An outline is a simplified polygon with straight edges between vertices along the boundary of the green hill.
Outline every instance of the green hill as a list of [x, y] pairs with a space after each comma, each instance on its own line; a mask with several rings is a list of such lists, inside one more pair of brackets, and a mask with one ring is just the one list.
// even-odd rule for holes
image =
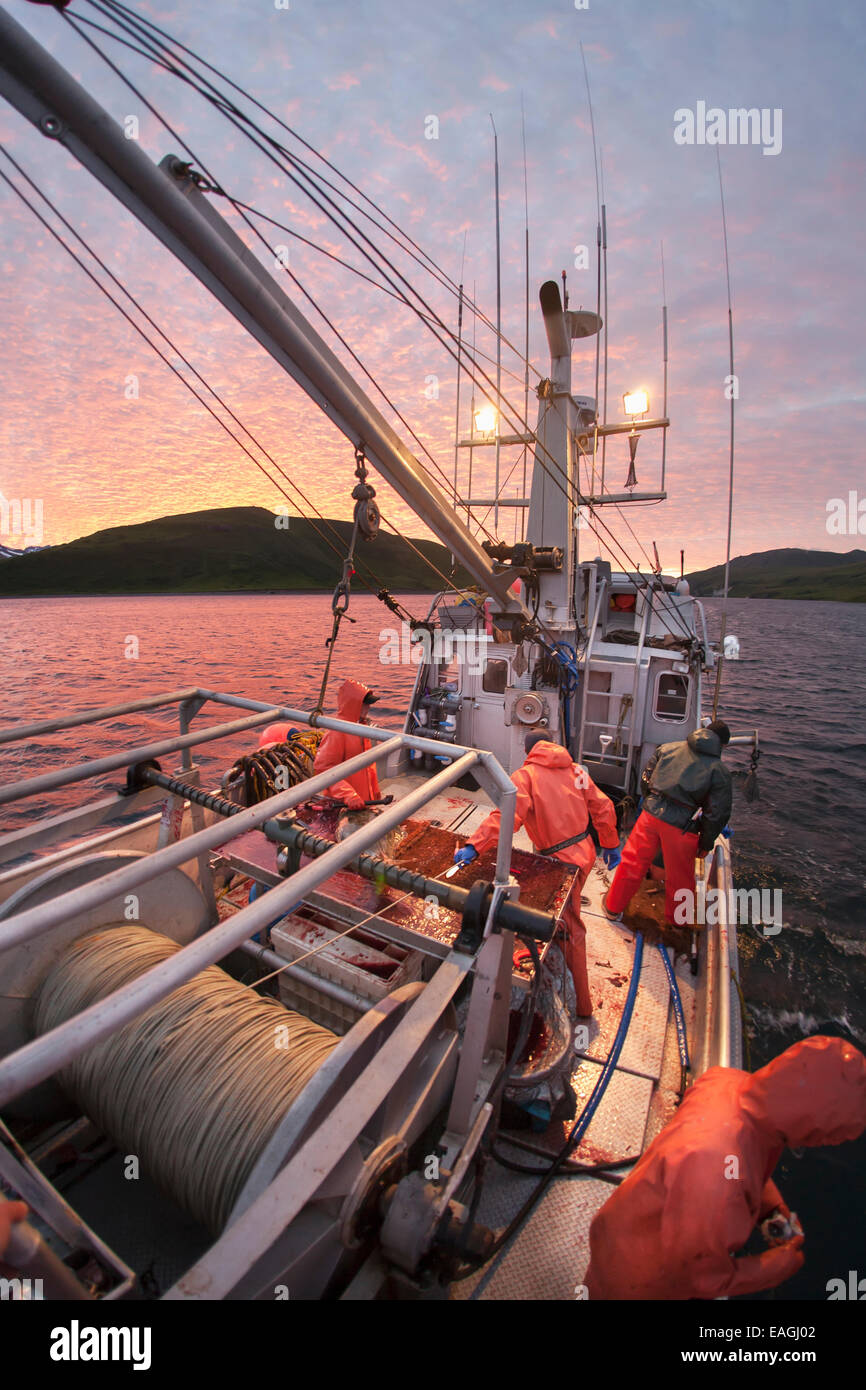
[[[331, 590], [339, 579], [353, 526], [347, 521], [316, 522], [340, 555], [334, 552], [307, 519], [288, 518], [288, 529], [277, 529], [272, 512], [256, 507], [237, 507], [172, 516], [134, 525], [113, 528], [35, 553], [0, 560], [0, 596], [15, 596], [294, 590], [303, 591]], [[355, 592], [364, 592], [361, 579], [399, 591], [430, 591], [442, 586], [430, 566], [403, 539], [382, 531], [374, 542], [357, 541]], [[450, 573], [450, 554], [445, 547], [427, 539], [412, 542], [445, 575]], [[375, 571], [375, 581], [364, 565]]]
[[[757, 553], [732, 559], [730, 566], [730, 596], [735, 597], [802, 599], [853, 602], [866, 602], [866, 550], [854, 550], [844, 553], [789, 548]], [[708, 596], [722, 590], [724, 583], [724, 565], [687, 575], [693, 595]]]

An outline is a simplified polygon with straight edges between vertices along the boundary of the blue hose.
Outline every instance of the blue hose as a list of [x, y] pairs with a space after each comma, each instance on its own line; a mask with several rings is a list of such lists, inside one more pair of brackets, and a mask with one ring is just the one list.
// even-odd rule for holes
[[[641, 971], [644, 941], [641, 933], [635, 933], [635, 952], [630, 982], [619, 1026], [610, 1052], [586, 1105], [570, 1131], [568, 1137], [550, 1169], [545, 1173], [521, 1210], [499, 1238], [486, 1270], [469, 1297], [476, 1301], [493, 1276], [505, 1251], [546, 1189], [556, 1170], [584, 1135], [602, 1099], [614, 1072], [626, 1038], [636, 999]], [[467, 1273], [474, 1273], [476, 1267]]]
[[569, 705], [578, 688], [579, 680], [579, 669], [577, 665], [577, 654], [575, 648], [566, 642], [560, 641], [550, 645], [542, 644], [548, 652], [563, 668], [564, 676], [561, 687], [563, 718], [563, 731], [565, 746], [568, 747], [571, 735]]
[[638, 931], [635, 935], [635, 952], [630, 983], [619, 1025], [611, 1050], [586, 1105], [571, 1130], [565, 1146], [568, 1151], [579, 1143], [586, 1131], [602, 1099], [614, 1072], [626, 1038], [636, 999], [641, 971], [644, 941], [642, 936]]
[[675, 1020], [679, 1053], [684, 1081], [686, 1072], [690, 1070], [690, 1063], [683, 1007], [674, 971], [666, 950], [662, 942], [657, 942], [657, 948], [663, 961], [669, 983]]

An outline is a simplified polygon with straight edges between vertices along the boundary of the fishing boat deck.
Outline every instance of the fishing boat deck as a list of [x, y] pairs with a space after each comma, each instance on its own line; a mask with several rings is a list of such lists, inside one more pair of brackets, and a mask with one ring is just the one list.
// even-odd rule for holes
[[[674, 1112], [680, 1085], [680, 1064], [667, 978], [657, 950], [645, 947], [639, 990], [625, 1045], [610, 1083], [587, 1130], [572, 1157], [576, 1162], [591, 1165], [638, 1158]], [[589, 1260], [589, 1229], [592, 1219], [614, 1190], [609, 1182], [591, 1177], [566, 1176], [555, 1179], [525, 1224], [497, 1258], [470, 1280], [452, 1286], [451, 1298], [479, 1300], [555, 1300], [579, 1298]], [[584, 886], [582, 915], [587, 926], [588, 968], [595, 1009], [588, 1046], [576, 1051], [572, 1082], [580, 1114], [595, 1084], [621, 1018], [634, 955], [634, 935], [609, 921], [599, 909], [608, 876], [595, 868]], [[476, 1219], [492, 1228], [506, 1227], [532, 1191], [538, 1179], [510, 1171], [494, 1161], [489, 1164]], [[692, 1035], [696, 1013], [694, 981], [686, 960], [675, 964], [688, 1034]], [[551, 1124], [543, 1134], [532, 1136], [532, 1144], [553, 1155], [561, 1148], [572, 1122]], [[501, 1131], [497, 1146], [509, 1161], [541, 1168], [544, 1162], [509, 1141], [508, 1131]]]
[[[622, 1164], [636, 1160], [674, 1112], [682, 1077], [668, 979], [654, 939], [660, 939], [658, 924], [663, 918], [663, 885], [643, 887], [629, 920], [640, 926], [645, 942], [639, 988], [625, 1042], [607, 1089], [571, 1160], [579, 1164]], [[556, 1178], [535, 1211], [503, 1253], [473, 1279], [452, 1286], [453, 1299], [571, 1299], [582, 1284], [589, 1258], [588, 1232], [593, 1216], [613, 1192], [611, 1182], [589, 1176]], [[587, 960], [594, 1011], [591, 1021], [578, 1020], [571, 1079], [580, 1115], [610, 1053], [621, 1019], [633, 968], [636, 938], [629, 926], [610, 922], [600, 907], [610, 876], [598, 860], [581, 891], [581, 914], [587, 929]], [[430, 801], [414, 818], [449, 831], [463, 842], [473, 834], [492, 808], [484, 791], [454, 787]], [[505, 1228], [532, 1190], [537, 1179], [508, 1170], [494, 1159], [487, 1166], [477, 1220], [494, 1229]], [[552, 1123], [543, 1133], [501, 1131], [496, 1146], [509, 1160], [535, 1169], [562, 1147], [573, 1121]], [[685, 958], [674, 963], [689, 1037], [693, 1036], [696, 1016], [695, 982]], [[426, 779], [419, 773], [383, 779], [382, 790], [399, 800]], [[238, 868], [254, 869], [246, 836], [228, 854]], [[333, 883], [340, 898], [336, 878], [315, 895], [315, 903], [334, 905]], [[522, 827], [513, 838], [513, 850], [532, 853], [532, 843]], [[273, 857], [273, 847], [257, 835], [258, 852]], [[378, 922], [390, 934], [387, 905]], [[534, 1156], [521, 1147], [528, 1138], [540, 1153]], [[471, 879], [474, 867], [461, 872]]]
[[[611, 1164], [637, 1159], [675, 1111], [682, 1078], [668, 979], [657, 948], [652, 944], [653, 928], [662, 917], [663, 887], [644, 888], [635, 902], [635, 920], [646, 935], [640, 983], [626, 1039], [609, 1086], [571, 1160], [588, 1165]], [[588, 1176], [556, 1178], [530, 1217], [496, 1259], [470, 1279], [451, 1287], [451, 1298], [462, 1300], [558, 1300], [579, 1297], [589, 1259], [589, 1229], [592, 1219], [614, 1190], [610, 1182]], [[581, 1114], [610, 1052], [621, 1019], [633, 966], [636, 936], [628, 926], [611, 923], [600, 907], [609, 882], [609, 873], [597, 862], [581, 891], [581, 915], [587, 929], [587, 960], [594, 1012], [584, 1036], [577, 1034], [571, 1081]], [[508, 1170], [494, 1159], [488, 1164], [477, 1219], [494, 1230], [506, 1227], [533, 1189], [538, 1179]], [[425, 806], [423, 815], [468, 838], [488, 813], [491, 805], [483, 792], [457, 790]], [[497, 1146], [508, 1160], [541, 1169], [545, 1162], [519, 1146], [527, 1140], [550, 1156], [560, 1150], [573, 1122], [554, 1122], [542, 1134], [500, 1132]], [[694, 1035], [697, 1007], [695, 981], [686, 958], [676, 959], [671, 949], [689, 1039]], [[402, 777], [382, 785], [398, 797], [413, 779]], [[533, 849], [524, 828], [513, 837], [515, 849]]]

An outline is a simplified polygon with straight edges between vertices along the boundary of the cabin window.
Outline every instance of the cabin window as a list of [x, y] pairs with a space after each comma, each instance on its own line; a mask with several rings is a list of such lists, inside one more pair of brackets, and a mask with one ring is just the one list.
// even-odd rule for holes
[[612, 612], [621, 613], [629, 613], [634, 614], [636, 610], [637, 597], [636, 593], [615, 593], [611, 595], [609, 607]]
[[675, 722], [684, 722], [687, 716], [689, 697], [689, 677], [672, 672], [661, 672], [657, 679], [654, 706], [654, 716], [657, 720]]
[[486, 664], [483, 672], [482, 687], [484, 692], [499, 695], [504, 694], [508, 683], [508, 661], [503, 659], [489, 659]]

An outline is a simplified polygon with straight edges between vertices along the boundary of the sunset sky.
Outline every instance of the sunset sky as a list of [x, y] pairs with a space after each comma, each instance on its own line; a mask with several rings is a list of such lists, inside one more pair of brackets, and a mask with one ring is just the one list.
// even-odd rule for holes
[[[827, 534], [828, 502], [864, 486], [866, 243], [866, 13], [860, 0], [668, 0], [592, 0], [582, 9], [571, 0], [401, 0], [293, 0], [287, 10], [268, 0], [188, 0], [184, 5], [132, 0], [131, 10], [155, 21], [270, 107], [380, 205], [457, 282], [465, 249], [464, 283], [491, 319], [496, 316], [491, 112], [498, 128], [501, 168], [504, 332], [519, 346], [524, 337], [522, 103], [525, 108], [531, 260], [531, 358], [538, 373], [549, 371], [537, 288], [566, 269], [572, 308], [595, 305], [596, 178], [580, 43], [585, 46], [602, 157], [609, 236], [609, 420], [622, 420], [622, 391], [646, 385], [656, 415], [662, 404], [660, 245], [664, 243], [671, 356], [667, 504], [628, 508], [628, 520], [647, 549], [655, 539], [664, 567], [698, 568], [724, 560], [728, 472], [727, 307], [715, 147], [676, 143], [676, 111], [752, 107], [774, 112], [781, 149], [722, 144], [739, 386], [733, 554], [790, 546], [844, 551], [866, 545], [863, 536]], [[197, 509], [250, 504], [276, 508], [284, 499], [41, 227], [4, 182], [0, 182], [2, 296], [0, 492], [8, 499], [43, 499], [45, 543], [55, 544], [111, 526]], [[1, 141], [326, 516], [348, 517], [354, 466], [350, 447], [306, 396], [183, 268], [64, 151], [0, 102]], [[407, 308], [311, 249], [260, 223], [272, 246], [290, 244], [289, 265], [449, 475], [453, 465], [455, 367], [443, 349]], [[270, 162], [188, 87], [94, 29], [84, 29], [147, 96], [230, 193], [369, 272], [360, 254]], [[11, 0], [6, 7], [120, 121], [137, 116], [141, 147], [155, 160], [179, 148], [175, 140], [62, 17], [49, 8]], [[456, 296], [392, 246], [395, 262], [446, 322], [456, 328]], [[425, 531], [407, 507], [377, 481], [384, 513], [410, 535]], [[575, 357], [574, 392], [594, 394], [594, 346]], [[660, 446], [646, 438], [636, 460], [642, 488], [655, 482]], [[620, 490], [628, 469], [623, 439], [608, 445], [608, 482]], [[522, 364], [506, 351], [507, 393], [522, 408]], [[72, 0], [69, 15], [110, 25], [88, 0]], [[283, 287], [327, 337], [323, 321], [283, 275]], [[639, 548], [608, 508], [605, 517], [636, 561]], [[489, 464], [476, 463], [476, 487], [492, 487], [492, 450]], [[495, 354], [493, 334], [478, 324], [478, 351]], [[409, 444], [408, 434], [366, 379], [359, 377]], [[590, 247], [589, 269], [575, 268], [575, 247]], [[468, 428], [468, 385], [464, 382], [462, 432]], [[500, 533], [511, 540], [513, 510]], [[520, 455], [504, 452], [505, 473]], [[231, 224], [252, 241], [233, 210]], [[0, 172], [21, 179], [1, 157]]]

